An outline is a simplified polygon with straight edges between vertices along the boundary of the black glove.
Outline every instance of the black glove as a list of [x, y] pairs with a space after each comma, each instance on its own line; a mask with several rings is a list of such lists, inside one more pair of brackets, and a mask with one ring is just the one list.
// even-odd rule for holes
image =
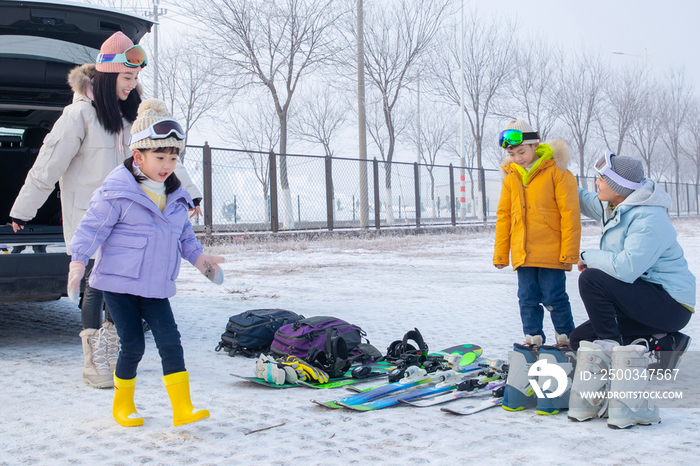
[[15, 223], [20, 226], [22, 226], [26, 225], [27, 221], [26, 221], [19, 219], [11, 217], [10, 216], [11, 222]]

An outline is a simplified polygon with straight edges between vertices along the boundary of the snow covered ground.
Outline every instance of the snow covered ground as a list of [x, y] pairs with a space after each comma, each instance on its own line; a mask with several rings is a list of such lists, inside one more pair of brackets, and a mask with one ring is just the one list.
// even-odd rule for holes
[[[82, 352], [78, 334], [81, 328], [79, 310], [67, 299], [46, 303], [0, 304], [0, 465], [51, 464], [242, 464], [459, 464], [475, 462], [490, 464], [696, 464], [700, 443], [700, 409], [662, 409], [662, 424], [617, 432], [607, 428], [604, 420], [573, 424], [563, 415], [539, 416], [532, 410], [513, 413], [495, 409], [462, 418], [442, 413], [436, 408], [397, 407], [366, 413], [327, 410], [310, 403], [310, 399], [330, 400], [348, 393], [341, 389], [320, 391], [304, 388], [274, 390], [235, 379], [230, 373], [254, 375], [254, 361], [213, 351], [229, 316], [253, 308], [286, 308], [307, 316], [332, 315], [362, 326], [375, 346], [384, 351], [388, 344], [416, 326], [434, 350], [460, 343], [478, 343], [487, 357], [505, 357], [513, 342], [522, 340], [516, 293], [517, 277], [511, 269], [497, 271], [491, 264], [493, 232], [485, 233], [239, 244], [209, 248], [209, 252], [226, 254], [224, 286], [212, 285], [188, 264], [183, 264], [178, 293], [172, 303], [183, 339], [194, 404], [211, 410], [210, 420], [173, 428], [169, 402], [161, 380], [160, 361], [150, 333], [137, 381], [136, 404], [146, 423], [140, 428], [122, 428], [111, 417], [112, 390], [94, 390], [82, 382]], [[693, 274], [700, 277], [700, 219], [675, 222]], [[577, 325], [587, 318], [577, 290], [578, 272], [569, 273], [567, 284]], [[582, 247], [597, 247], [598, 227], [585, 227]], [[700, 322], [696, 316], [685, 330], [695, 338], [692, 349], [698, 350]], [[547, 336], [554, 336], [550, 321], [545, 321]], [[251, 431], [281, 424], [285, 425], [258, 432]]]

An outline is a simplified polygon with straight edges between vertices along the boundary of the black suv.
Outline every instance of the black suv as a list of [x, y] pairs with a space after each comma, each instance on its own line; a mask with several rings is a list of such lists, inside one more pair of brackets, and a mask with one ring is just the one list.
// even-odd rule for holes
[[[121, 31], [136, 43], [152, 28], [153, 21], [125, 12], [81, 3], [23, 0], [0, 0], [0, 281], [0, 302], [19, 301], [38, 301], [56, 299], [66, 295], [69, 256], [59, 248], [64, 245], [62, 229], [59, 185], [31, 221], [17, 233], [12, 232], [9, 213], [29, 170], [33, 165], [43, 141], [65, 106], [71, 103], [73, 94], [67, 83], [68, 72], [77, 65], [94, 62], [102, 43], [116, 31]], [[30, 250], [14, 254], [24, 248]]]

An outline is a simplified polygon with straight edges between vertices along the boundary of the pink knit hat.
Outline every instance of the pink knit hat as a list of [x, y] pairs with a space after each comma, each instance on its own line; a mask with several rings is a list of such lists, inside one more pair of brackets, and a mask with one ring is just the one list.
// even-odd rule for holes
[[[100, 52], [102, 54], [120, 54], [130, 47], [132, 47], [134, 44], [126, 35], [121, 32], [116, 32], [101, 45]], [[129, 68], [123, 63], [98, 63], [96, 66], [96, 70], [101, 72], [108, 73], [130, 72], [135, 70], [133, 68]]]

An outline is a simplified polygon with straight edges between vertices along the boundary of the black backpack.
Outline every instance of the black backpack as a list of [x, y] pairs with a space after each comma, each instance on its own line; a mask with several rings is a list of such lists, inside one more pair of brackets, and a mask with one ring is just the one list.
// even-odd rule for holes
[[238, 353], [247, 357], [258, 357], [260, 353], [268, 353], [275, 333], [281, 326], [296, 322], [305, 317], [291, 311], [280, 309], [258, 309], [246, 311], [230, 317], [220, 341], [215, 350], [219, 351], [224, 350], [232, 357]]

